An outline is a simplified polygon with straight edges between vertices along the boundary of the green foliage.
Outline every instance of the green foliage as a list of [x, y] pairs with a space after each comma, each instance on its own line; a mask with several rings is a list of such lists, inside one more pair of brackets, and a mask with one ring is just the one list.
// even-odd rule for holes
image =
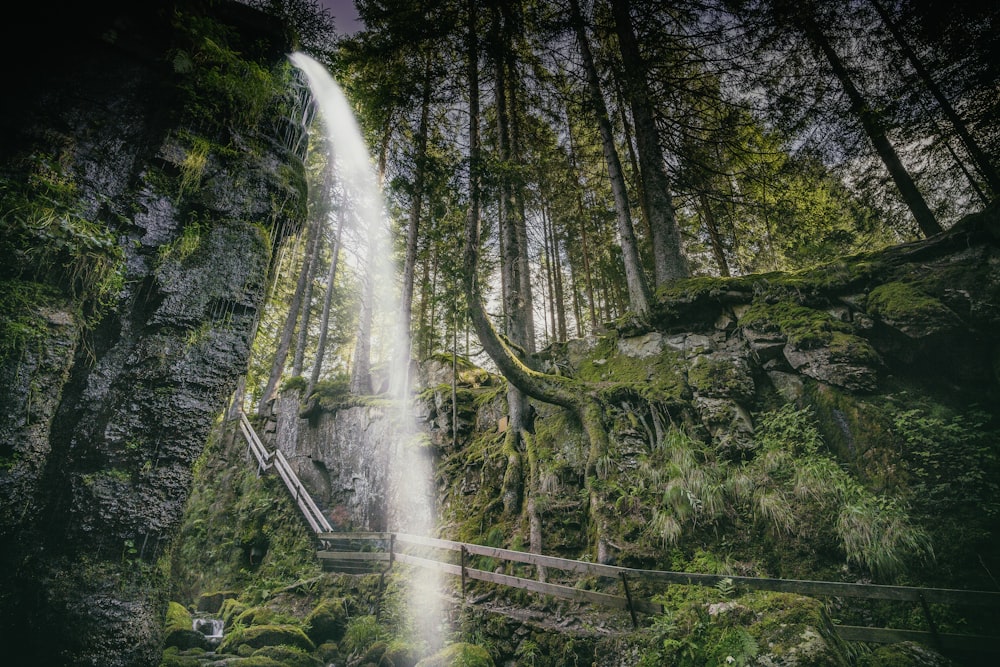
[[[221, 437], [221, 422], [213, 432], [198, 464], [180, 533], [170, 559], [175, 588], [174, 599], [195, 599], [203, 591], [242, 590], [241, 603], [256, 606], [269, 599], [279, 590], [301, 580], [315, 576], [320, 571], [311, 537], [303, 525], [297, 509], [279, 479], [271, 475], [257, 476], [256, 469], [245, 460], [245, 443], [237, 437], [227, 449], [227, 440]], [[266, 549], [262, 561], [250, 564], [249, 553], [253, 546]]]
[[60, 293], [73, 300], [73, 312], [87, 328], [95, 325], [123, 286], [124, 253], [113, 230], [103, 222], [85, 217], [76, 182], [67, 165], [71, 156], [67, 153], [61, 157], [34, 154], [24, 159], [24, 176], [23, 180], [0, 179], [0, 255], [7, 259], [0, 276], [5, 285], [3, 326], [12, 337], [4, 337], [3, 348], [13, 349], [33, 336], [37, 328], [28, 321], [33, 316], [20, 314], [37, 312], [37, 305]]
[[299, 626], [281, 624], [283, 625], [256, 625], [248, 627], [234, 626], [229, 632], [225, 634], [218, 648], [218, 653], [225, 653], [237, 651], [242, 647], [257, 649], [267, 646], [286, 646], [312, 652], [316, 648]]
[[[211, 18], [194, 14], [178, 13], [175, 17], [175, 26], [187, 42], [186, 47], [174, 52], [172, 61], [176, 72], [182, 77], [180, 87], [186, 94], [186, 114], [194, 126], [216, 127], [222, 122], [231, 127], [250, 129], [260, 125], [266, 110], [282, 92], [281, 83], [257, 63], [246, 59], [229, 45], [239, 38], [234, 31]], [[198, 162], [197, 155], [191, 166], [194, 172]]]
[[333, 410], [346, 404], [351, 400], [350, 385], [350, 378], [343, 373], [332, 378], [318, 381], [309, 399], [315, 401], [317, 406], [325, 410]]
[[165, 628], [167, 632], [176, 629], [182, 629], [187, 630], [192, 628], [192, 617], [189, 611], [181, 604], [173, 601], [169, 601], [166, 615]]
[[494, 667], [494, 661], [485, 648], [476, 645], [464, 643], [456, 643], [448, 646], [432, 656], [424, 659], [417, 663], [417, 667]]
[[[973, 553], [988, 559], [987, 567], [996, 562], [996, 536], [1000, 521], [1000, 452], [997, 447], [998, 433], [994, 423], [986, 413], [974, 407], [963, 413], [944, 411], [934, 413], [924, 409], [903, 410], [894, 415], [893, 430], [901, 448], [909, 475], [908, 494], [915, 512], [923, 518], [941, 554], [941, 566], [956, 573], [966, 567], [978, 572], [982, 563], [969, 562]], [[947, 521], [940, 521], [941, 516], [950, 517]]]
[[302, 392], [308, 387], [308, 379], [300, 375], [298, 376], [293, 376], [286, 379], [280, 386], [279, 393], [291, 392], [295, 391]]
[[31, 345], [43, 341], [48, 333], [48, 322], [40, 311], [47, 307], [59, 308], [61, 300], [53, 287], [41, 283], [13, 280], [0, 280], [0, 362], [12, 357], [25, 350]]
[[365, 615], [351, 618], [348, 622], [341, 645], [345, 652], [352, 655], [358, 655], [369, 649], [374, 643], [385, 638], [384, 630], [373, 615]]
[[158, 249], [158, 258], [159, 262], [173, 261], [182, 263], [196, 251], [202, 242], [202, 234], [209, 230], [194, 217], [184, 225], [179, 236], [174, 241], [161, 245]]

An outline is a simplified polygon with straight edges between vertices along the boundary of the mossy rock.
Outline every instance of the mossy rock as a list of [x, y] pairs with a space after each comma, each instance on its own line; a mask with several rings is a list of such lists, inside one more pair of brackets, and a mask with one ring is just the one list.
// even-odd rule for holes
[[960, 323], [955, 313], [937, 299], [923, 292], [918, 288], [904, 282], [890, 282], [874, 288], [865, 301], [868, 314], [881, 320], [910, 337], [919, 337], [956, 328]]
[[202, 593], [198, 598], [196, 605], [197, 611], [206, 613], [212, 615], [218, 614], [224, 602], [228, 599], [236, 598], [238, 594], [234, 591], [217, 591], [215, 592]]
[[481, 646], [465, 643], [456, 643], [445, 648], [433, 655], [418, 662], [416, 667], [494, 667], [494, 662], [487, 650]]
[[323, 667], [323, 663], [318, 659], [306, 652], [297, 648], [286, 646], [266, 646], [255, 651], [251, 657], [254, 658], [268, 658], [273, 660], [286, 667]]
[[193, 621], [191, 613], [181, 604], [171, 601], [168, 605], [164, 630], [164, 639], [163, 646], [168, 647], [175, 647], [180, 650], [185, 650], [194, 648], [209, 649], [209, 643], [205, 635], [193, 629]]
[[238, 651], [242, 646], [257, 649], [267, 646], [290, 646], [310, 652], [315, 651], [315, 646], [301, 628], [293, 625], [257, 625], [243, 628], [237, 627], [224, 637], [218, 648], [218, 652], [222, 653]]
[[233, 623], [247, 627], [261, 625], [272, 625], [275, 617], [275, 612], [267, 607], [252, 607], [246, 609], [235, 617]]
[[922, 645], [912, 642], [899, 643], [880, 646], [871, 653], [859, 656], [856, 667], [952, 667], [954, 662]]
[[266, 656], [252, 656], [248, 657], [242, 658], [225, 662], [226, 665], [230, 665], [242, 667], [285, 667], [285, 663]]
[[348, 611], [343, 597], [323, 599], [310, 613], [305, 620], [306, 632], [309, 637], [314, 643], [319, 644], [327, 640], [339, 641], [343, 637], [348, 618]]
[[370, 645], [361, 656], [357, 663], [364, 665], [371, 664], [378, 665], [385, 665], [384, 658], [389, 647], [388, 642], [380, 640]]
[[199, 660], [198, 656], [202, 655], [202, 651], [198, 650], [192, 651], [183, 651], [175, 646], [167, 647], [163, 653], [159, 667], [200, 667], [203, 663]]
[[249, 607], [245, 604], [234, 598], [229, 598], [224, 601], [219, 612], [219, 616], [225, 623], [227, 627], [233, 625], [237, 617], [246, 611]]
[[420, 657], [417, 647], [405, 641], [392, 641], [387, 647], [383, 655], [383, 662], [390, 664], [394, 667], [414, 667], [419, 662]]

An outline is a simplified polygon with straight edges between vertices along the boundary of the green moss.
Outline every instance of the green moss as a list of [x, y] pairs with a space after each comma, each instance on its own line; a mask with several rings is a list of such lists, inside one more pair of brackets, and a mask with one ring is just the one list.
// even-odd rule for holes
[[30, 346], [41, 344], [48, 337], [50, 324], [44, 313], [46, 309], [66, 309], [65, 300], [60, 298], [57, 291], [51, 286], [35, 282], [13, 279], [0, 281], [0, 362], [18, 356]]
[[218, 648], [219, 653], [231, 652], [245, 646], [257, 649], [267, 646], [288, 646], [310, 652], [316, 647], [299, 626], [283, 624], [281, 625], [256, 625], [244, 628], [238, 626], [233, 628], [224, 637]]
[[874, 288], [868, 296], [865, 303], [869, 314], [891, 322], [913, 322], [928, 323], [951, 322], [955, 321], [955, 316], [946, 306], [937, 299], [928, 295], [913, 285], [902, 282], [890, 282]]
[[812, 349], [828, 345], [833, 339], [835, 333], [852, 334], [852, 328], [850, 324], [837, 320], [825, 311], [807, 307], [788, 300], [775, 303], [756, 301], [746, 311], [739, 320], [739, 326], [760, 331], [779, 331], [787, 336], [788, 342], [800, 349]]
[[[322, 667], [322, 662], [301, 649], [282, 645], [280, 646], [266, 646], [258, 649], [252, 654], [251, 659], [258, 659], [267, 658], [284, 667]], [[247, 663], [241, 661], [240, 665], [247, 664]]]
[[649, 399], [669, 403], [682, 401], [691, 394], [685, 378], [685, 364], [681, 354], [671, 349], [665, 349], [654, 357], [636, 358], [620, 354], [617, 349], [617, 337], [609, 336], [603, 338], [593, 352], [580, 364], [578, 379], [603, 386], [602, 392], [610, 402], [615, 402], [614, 397], [621, 392], [633, 393]]
[[418, 662], [416, 667], [494, 667], [494, 662], [488, 651], [484, 647], [466, 643], [456, 643], [445, 648], [433, 655]]
[[189, 650], [182, 653], [181, 649], [175, 646], [171, 646], [164, 650], [159, 667], [200, 667], [204, 663], [197, 658], [200, 653], [192, 654]]
[[165, 628], [167, 632], [177, 629], [182, 629], [187, 630], [192, 628], [193, 621], [190, 612], [181, 604], [173, 601], [169, 601], [166, 616]]
[[305, 621], [307, 634], [314, 643], [320, 644], [327, 640], [339, 641], [343, 637], [349, 616], [347, 607], [344, 598], [329, 598], [323, 600], [310, 612]]

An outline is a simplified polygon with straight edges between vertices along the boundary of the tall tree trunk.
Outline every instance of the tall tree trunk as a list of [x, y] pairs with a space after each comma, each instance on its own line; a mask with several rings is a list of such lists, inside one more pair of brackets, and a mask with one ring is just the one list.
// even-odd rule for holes
[[730, 272], [717, 222], [709, 200], [707, 195], [704, 191], [698, 192], [699, 205], [709, 237], [712, 252], [717, 264], [721, 276], [730, 277]]
[[[300, 307], [299, 322], [293, 359], [292, 376], [301, 376], [304, 364], [311, 314], [313, 287], [320, 264], [320, 254], [323, 236], [322, 229], [324, 225], [318, 224], [311, 248], [309, 250], [308, 263], [303, 269], [307, 274], [306, 283]], [[324, 221], [328, 218], [324, 214]]]
[[[581, 239], [581, 249], [583, 261], [584, 280], [590, 321], [593, 329], [597, 329], [598, 323], [596, 311], [590, 256], [586, 228], [587, 214], [582, 193], [577, 189], [576, 195], [577, 210], [579, 217], [579, 228]], [[569, 139], [570, 154], [569, 152], [571, 167], [576, 178], [579, 174], [579, 170], [571, 127], [568, 122], [567, 130]], [[582, 319], [578, 319], [578, 328], [583, 336]]]
[[278, 383], [283, 373], [295, 331], [296, 323], [299, 318], [303, 298], [310, 271], [310, 256], [317, 228], [322, 225], [317, 219], [309, 227], [306, 244], [303, 250], [303, 261], [292, 297], [287, 312], [268, 380], [257, 407], [257, 415], [263, 415], [268, 404], [274, 397]]
[[646, 207], [651, 231], [656, 286], [660, 287], [672, 280], [685, 277], [689, 274], [686, 260], [681, 249], [681, 241], [668, 180], [663, 161], [663, 153], [648, 91], [647, 68], [639, 50], [631, 19], [628, 0], [612, 0], [612, 9], [622, 57], [627, 92], [634, 122], [643, 192], [648, 203]]
[[543, 206], [541, 210], [543, 241], [544, 264], [546, 281], [545, 283], [548, 289], [548, 317], [546, 321], [551, 323], [552, 338], [548, 339], [548, 325], [546, 329], [547, 345], [558, 338], [558, 331], [556, 309], [554, 265], [554, 256], [547, 208]]
[[[363, 277], [363, 285], [356, 339], [350, 377], [350, 392], [359, 395], [371, 394], [373, 390], [371, 374], [371, 340], [374, 312], [374, 297], [375, 277], [369, 274]], [[374, 251], [370, 247], [368, 257], [368, 265], [373, 266], [376, 260], [373, 256]]]
[[326, 351], [326, 347], [330, 314], [340, 251], [341, 236], [344, 224], [345, 212], [340, 211], [337, 230], [331, 246], [331, 259], [327, 277], [327, 285], [320, 325], [319, 339], [313, 367], [305, 396], [312, 394], [319, 380]]
[[1000, 195], [1000, 173], [972, 136], [965, 124], [903, 35], [896, 23], [878, 0], [869, 0], [872, 5], [903, 52], [909, 62], [928, 89], [953, 127], [987, 184], [994, 198]]
[[563, 341], [568, 340], [565, 307], [565, 299], [559, 241], [559, 235], [557, 231], [555, 221], [552, 217], [550, 208], [546, 205], [545, 214], [549, 224], [553, 271], [553, 290], [552, 299], [555, 304], [556, 318], [556, 339]]
[[602, 149], [606, 160], [614, 198], [616, 216], [631, 310], [642, 317], [648, 313], [651, 296], [648, 284], [643, 274], [629, 208], [626, 186], [605, 101], [602, 93], [598, 74], [591, 51], [585, 25], [578, 0], [570, 0], [571, 17], [587, 80], [590, 102], [597, 119], [602, 141]]
[[425, 49], [425, 64], [421, 103], [420, 118], [416, 138], [415, 171], [407, 237], [406, 251], [403, 269], [401, 304], [402, 320], [407, 331], [412, 333], [411, 319], [415, 269], [418, 246], [418, 236], [424, 190], [427, 155], [427, 143], [428, 123], [432, 84], [432, 60], [430, 47]]
[[426, 358], [433, 348], [434, 342], [432, 338], [433, 313], [428, 323], [428, 304], [433, 309], [432, 299], [435, 292], [431, 280], [430, 273], [432, 262], [436, 273], [437, 253], [431, 249], [431, 257], [426, 258], [423, 264], [421, 283], [421, 291], [420, 308], [417, 319], [420, 331], [419, 342], [419, 355], [421, 359]]
[[923, 234], [928, 237], [941, 232], [941, 227], [886, 135], [885, 130], [876, 113], [869, 107], [860, 91], [856, 86], [845, 65], [816, 21], [814, 16], [808, 13], [810, 9], [798, 9], [796, 16], [808, 38], [821, 50], [828, 61], [835, 76], [841, 84], [851, 103], [851, 110], [859, 119], [865, 131], [901, 194]]
[[[522, 275], [525, 251], [518, 232], [518, 209], [515, 197], [515, 184], [510, 175], [517, 163], [512, 149], [511, 110], [514, 101], [510, 91], [511, 86], [508, 53], [511, 48], [510, 15], [506, 0], [499, 0], [493, 11], [492, 45], [491, 54], [494, 67], [498, 146], [500, 159], [506, 167], [500, 181], [500, 225], [502, 255], [501, 267], [504, 289], [503, 298], [507, 323], [506, 332], [510, 341], [520, 348], [527, 350], [526, 300], [523, 291], [525, 282]], [[503, 485], [504, 512], [510, 515], [519, 514], [524, 508], [522, 501], [526, 493], [524, 462], [524, 440], [522, 435], [525, 430], [529, 406], [527, 397], [514, 383], [508, 383], [507, 395], [508, 423], [504, 445], [507, 461]]]

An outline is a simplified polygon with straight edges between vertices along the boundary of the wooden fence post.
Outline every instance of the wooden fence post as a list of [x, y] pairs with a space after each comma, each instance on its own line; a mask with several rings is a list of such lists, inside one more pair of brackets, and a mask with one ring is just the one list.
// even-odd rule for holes
[[931, 612], [922, 592], [917, 595], [929, 627], [932, 640], [934, 644], [934, 648], [940, 652], [942, 649], [941, 641], [938, 633], [936, 624], [933, 619]]
[[633, 604], [631, 593], [629, 588], [625, 571], [621, 571], [620, 573], [624, 591], [625, 594], [632, 623], [634, 630], [638, 627], [637, 619]]
[[467, 550], [465, 545], [463, 544], [460, 549], [461, 569], [461, 590], [463, 601], [466, 597], [466, 566]]

